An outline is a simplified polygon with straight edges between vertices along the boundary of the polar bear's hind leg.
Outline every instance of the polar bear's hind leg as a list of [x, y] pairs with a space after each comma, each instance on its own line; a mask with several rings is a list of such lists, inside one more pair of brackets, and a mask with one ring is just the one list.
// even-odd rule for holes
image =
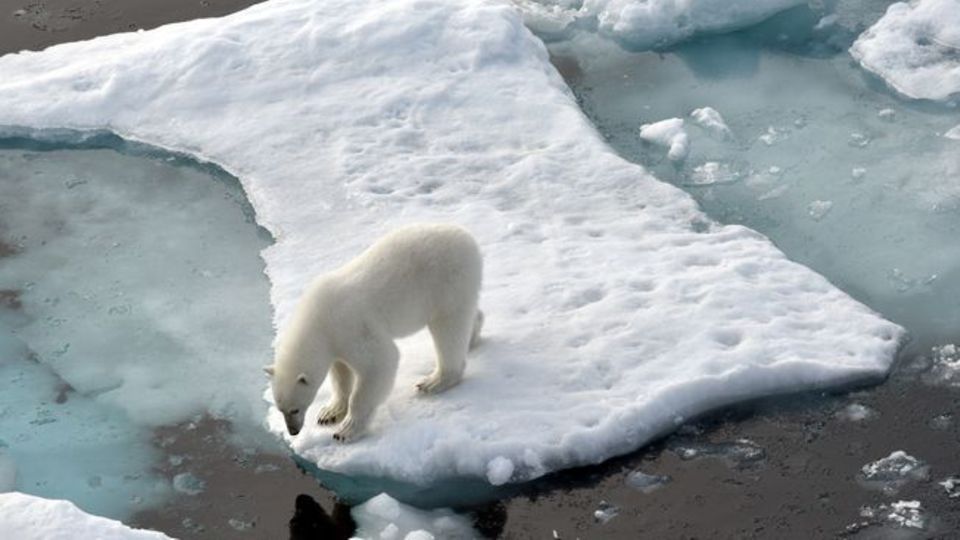
[[477, 314], [476, 309], [467, 309], [451, 315], [439, 316], [428, 325], [431, 334], [435, 345], [437, 356], [437, 364], [433, 373], [419, 382], [416, 388], [422, 393], [428, 394], [441, 392], [459, 383], [462, 378], [465, 368], [467, 351], [476, 328]]

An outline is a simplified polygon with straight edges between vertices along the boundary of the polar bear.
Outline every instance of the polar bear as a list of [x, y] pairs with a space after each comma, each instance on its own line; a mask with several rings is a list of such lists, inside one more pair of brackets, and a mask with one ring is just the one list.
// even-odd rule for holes
[[319, 411], [318, 424], [341, 424], [333, 437], [342, 443], [362, 435], [375, 409], [386, 399], [394, 383], [399, 353], [394, 341], [428, 326], [436, 349], [437, 363], [434, 372], [416, 385], [421, 393], [436, 393], [457, 385], [464, 373], [467, 351], [478, 343], [484, 315], [477, 308], [482, 275], [482, 258], [476, 241], [463, 227], [446, 224], [418, 224], [405, 226], [383, 237], [346, 265], [316, 278], [308, 287], [277, 343], [273, 365], [264, 368], [271, 378], [274, 403], [283, 414], [289, 434], [296, 435], [302, 428], [306, 411], [329, 372], [332, 380], [332, 400]]

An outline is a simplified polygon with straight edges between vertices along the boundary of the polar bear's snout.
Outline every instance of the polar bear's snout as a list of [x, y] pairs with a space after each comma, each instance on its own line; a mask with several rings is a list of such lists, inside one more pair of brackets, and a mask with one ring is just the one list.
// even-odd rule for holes
[[287, 430], [291, 436], [296, 436], [302, 428], [303, 424], [303, 418], [304, 414], [300, 409], [295, 409], [288, 412], [284, 412], [283, 414]]

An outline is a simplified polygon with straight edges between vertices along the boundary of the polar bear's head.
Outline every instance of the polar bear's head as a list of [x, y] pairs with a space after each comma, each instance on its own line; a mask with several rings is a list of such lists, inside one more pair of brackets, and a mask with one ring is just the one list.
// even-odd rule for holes
[[307, 373], [282, 368], [275, 365], [265, 367], [264, 371], [270, 376], [274, 402], [284, 417], [287, 429], [290, 435], [297, 435], [302, 428], [306, 410], [313, 401], [318, 389], [323, 381], [323, 377], [312, 376]]

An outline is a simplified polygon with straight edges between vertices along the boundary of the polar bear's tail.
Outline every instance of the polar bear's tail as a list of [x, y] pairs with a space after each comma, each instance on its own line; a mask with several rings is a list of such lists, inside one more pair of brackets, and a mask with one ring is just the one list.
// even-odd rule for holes
[[481, 332], [484, 322], [484, 313], [478, 309], [475, 318], [469, 344], [469, 349], [471, 350], [475, 348], [479, 345], [481, 337]]

